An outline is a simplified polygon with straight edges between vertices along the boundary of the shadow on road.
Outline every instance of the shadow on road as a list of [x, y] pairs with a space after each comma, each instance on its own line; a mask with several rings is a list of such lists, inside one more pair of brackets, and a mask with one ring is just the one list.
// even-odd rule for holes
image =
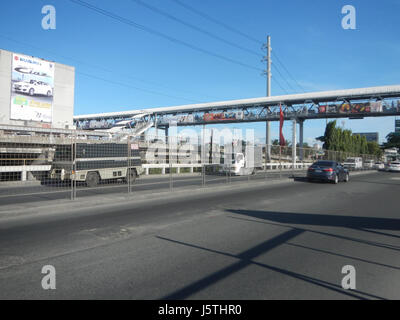
[[186, 299], [193, 295], [247, 267], [253, 265], [297, 279], [301, 280], [332, 291], [337, 292], [352, 298], [366, 300], [362, 295], [375, 299], [379, 299], [384, 300], [384, 298], [356, 290], [348, 291], [344, 290], [341, 286], [325, 281], [280, 268], [261, 263], [254, 260], [259, 256], [281, 245], [303, 233], [305, 230], [297, 229], [290, 229], [290, 230], [251, 248], [237, 255], [232, 254], [216, 250], [163, 237], [157, 236], [158, 239], [170, 242], [179, 245], [193, 248], [238, 259], [238, 261], [182, 288], [162, 298], [166, 300], [177, 300]]
[[[399, 251], [400, 247], [392, 246], [380, 243], [363, 240], [290, 226], [282, 225], [277, 223], [301, 225], [341, 227], [349, 228], [369, 232], [366, 228], [385, 230], [400, 230], [400, 219], [395, 219], [342, 216], [315, 214], [309, 214], [247, 210], [227, 210], [228, 212], [249, 217], [275, 222], [272, 223], [237, 217], [230, 217], [232, 218], [281, 226], [289, 227], [289, 230], [277, 236], [247, 250], [237, 255], [233, 255], [228, 253], [206, 248], [200, 246], [158, 236], [157, 238], [169, 242], [231, 257], [238, 259], [236, 263], [217, 271], [178, 290], [162, 298], [165, 299], [185, 299], [228, 277], [237, 272], [250, 265], [256, 265], [285, 275], [294, 278], [299, 279], [326, 289], [340, 293], [358, 299], [365, 299], [365, 297], [376, 299], [385, 299], [374, 295], [356, 290], [351, 292], [344, 290], [338, 285], [325, 281], [280, 268], [268, 265], [254, 261], [257, 257], [266, 253], [272, 249], [284, 244], [290, 245], [289, 241], [295, 238], [305, 232], [312, 232], [379, 247]], [[397, 269], [397, 267], [382, 264], [382, 266]], [[374, 262], [365, 260], [365, 262], [374, 263]], [[339, 255], [335, 253], [329, 252], [330, 254]]]
[[[352, 181], [360, 182], [364, 183], [373, 184], [385, 185], [396, 186], [400, 186], [400, 180], [397, 181], [397, 182], [394, 180], [390, 182], [384, 182], [369, 180], [364, 179], [360, 178], [353, 178]], [[400, 176], [399, 177], [400, 179]]]
[[319, 226], [342, 227], [360, 230], [363, 229], [372, 229], [387, 230], [400, 231], [400, 219], [381, 218], [369, 217], [345, 216], [336, 215], [314, 214], [279, 212], [248, 210], [228, 210], [228, 212], [248, 216], [255, 218], [262, 219], [285, 224], [293, 224]]
[[[298, 228], [308, 232], [325, 236], [330, 237], [338, 238], [338, 239], [356, 242], [368, 245], [377, 247], [396, 251], [400, 251], [400, 246], [397, 246], [379, 242], [360, 239], [348, 236], [341, 235], [315, 230], [303, 228]], [[290, 226], [283, 224], [276, 223], [272, 222], [250, 219], [237, 216], [230, 216], [230, 218], [238, 220], [269, 225], [273, 226], [284, 227], [290, 227]], [[382, 235], [390, 237], [399, 237], [394, 235], [382, 233]], [[360, 231], [371, 232], [370, 230], [356, 229]]]

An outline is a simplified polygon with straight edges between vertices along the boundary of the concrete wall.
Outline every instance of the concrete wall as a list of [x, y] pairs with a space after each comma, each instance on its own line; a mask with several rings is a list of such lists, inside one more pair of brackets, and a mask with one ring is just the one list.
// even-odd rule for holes
[[66, 128], [67, 124], [70, 129], [73, 125], [74, 105], [74, 97], [75, 75], [75, 68], [73, 67], [57, 63], [55, 64], [54, 85], [53, 115], [53, 127], [58, 128]]
[[[54, 91], [52, 117], [53, 118], [51, 126], [54, 128], [72, 128], [73, 124], [74, 102], [75, 68], [73, 67], [57, 63], [55, 63], [54, 84]], [[10, 113], [11, 85], [12, 63], [12, 54], [14, 53], [4, 50], [0, 50], [0, 124], [13, 125], [20, 125], [41, 127], [45, 124], [38, 122], [19, 120], [10, 120]]]

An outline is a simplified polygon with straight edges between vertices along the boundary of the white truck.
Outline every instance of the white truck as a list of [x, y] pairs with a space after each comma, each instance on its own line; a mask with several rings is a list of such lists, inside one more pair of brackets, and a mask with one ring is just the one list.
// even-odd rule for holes
[[375, 161], [373, 160], [365, 160], [363, 166], [364, 164], [364, 168], [367, 169], [373, 169], [375, 165]]
[[263, 165], [263, 158], [262, 147], [256, 146], [249, 148], [244, 152], [236, 152], [229, 154], [225, 154], [221, 165], [207, 165], [208, 170], [206, 169], [208, 172], [212, 172], [225, 174], [236, 175], [240, 176], [243, 175], [250, 175], [255, 173], [257, 169], [262, 169]]
[[363, 162], [361, 157], [349, 157], [344, 161], [343, 166], [348, 169], [356, 170], [358, 169], [362, 169], [363, 165]]

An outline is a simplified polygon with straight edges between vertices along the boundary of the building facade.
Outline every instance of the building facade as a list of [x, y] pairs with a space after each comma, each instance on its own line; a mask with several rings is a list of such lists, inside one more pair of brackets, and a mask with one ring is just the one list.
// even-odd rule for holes
[[379, 143], [379, 133], [377, 132], [370, 132], [368, 133], [355, 133], [352, 135], [360, 135], [362, 137], [366, 137], [367, 142], [374, 142]]

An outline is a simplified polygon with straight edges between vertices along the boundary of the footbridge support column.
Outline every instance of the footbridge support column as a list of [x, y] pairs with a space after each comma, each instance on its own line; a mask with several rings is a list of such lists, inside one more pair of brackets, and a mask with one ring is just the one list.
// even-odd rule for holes
[[304, 143], [303, 138], [304, 140], [304, 119], [300, 119], [299, 122], [299, 156], [300, 160], [302, 161], [304, 156], [303, 143]]
[[291, 168], [295, 169], [296, 163], [297, 153], [296, 155], [297, 147], [297, 121], [298, 120], [294, 119], [292, 121], [292, 165], [293, 167]]
[[268, 162], [271, 158], [271, 123], [270, 121], [266, 121], [266, 154], [265, 152], [266, 156], [265, 162], [268, 163]]

